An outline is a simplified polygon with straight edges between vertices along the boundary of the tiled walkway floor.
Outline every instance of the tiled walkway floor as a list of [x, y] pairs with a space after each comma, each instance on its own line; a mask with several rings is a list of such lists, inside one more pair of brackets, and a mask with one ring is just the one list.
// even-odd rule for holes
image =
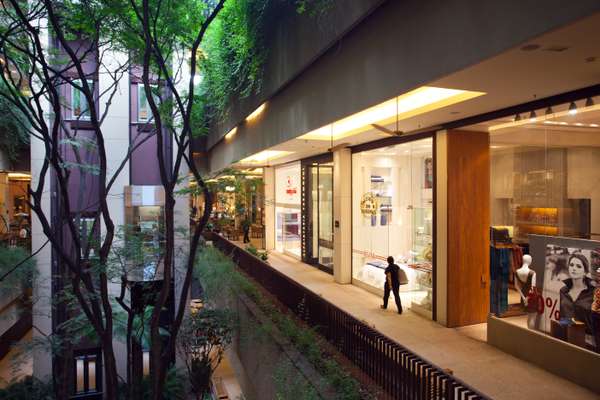
[[486, 331], [486, 323], [458, 329], [446, 328], [409, 311], [399, 316], [395, 311], [393, 305], [386, 310], [380, 310], [381, 298], [353, 285], [342, 285], [334, 283], [332, 276], [287, 256], [272, 252], [269, 257], [269, 264], [359, 319], [364, 321], [412, 351], [442, 368], [450, 368], [457, 377], [494, 399], [502, 400], [533, 399], [557, 400], [572, 399], [600, 399], [600, 396], [569, 381], [556, 376], [538, 367], [507, 354], [485, 343]]

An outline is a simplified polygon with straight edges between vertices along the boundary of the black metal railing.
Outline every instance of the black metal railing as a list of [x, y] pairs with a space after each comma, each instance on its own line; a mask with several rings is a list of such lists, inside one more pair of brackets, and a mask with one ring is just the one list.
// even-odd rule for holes
[[440, 400], [444, 399], [451, 400], [485, 399], [489, 398], [438, 367], [415, 354], [381, 333], [365, 324], [256, 257], [219, 235], [213, 234], [210, 238], [216, 248], [229, 255], [237, 265], [292, 311], [300, 315], [309, 325], [313, 327], [341, 352], [346, 357], [383, 388], [390, 398], [395, 399]]

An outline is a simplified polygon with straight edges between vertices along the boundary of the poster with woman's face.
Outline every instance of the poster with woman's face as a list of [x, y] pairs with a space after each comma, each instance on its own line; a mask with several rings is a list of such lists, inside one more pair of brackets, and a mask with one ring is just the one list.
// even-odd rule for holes
[[593, 265], [592, 250], [562, 247], [554, 245], [547, 245], [546, 252], [543, 291], [543, 319], [540, 324], [541, 330], [551, 334], [553, 321], [566, 329], [569, 325], [578, 324], [583, 328], [585, 324], [586, 337], [591, 341], [591, 307], [595, 285], [590, 272]]

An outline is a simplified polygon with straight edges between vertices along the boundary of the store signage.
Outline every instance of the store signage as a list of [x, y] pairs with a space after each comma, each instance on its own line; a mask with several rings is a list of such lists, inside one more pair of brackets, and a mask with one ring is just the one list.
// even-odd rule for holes
[[367, 192], [362, 196], [360, 204], [360, 209], [362, 214], [366, 216], [376, 215], [378, 207], [378, 199], [371, 192]]
[[287, 184], [285, 192], [289, 195], [292, 196], [296, 194], [297, 192], [297, 188], [294, 184], [293, 179], [294, 178], [288, 175], [287, 178]]

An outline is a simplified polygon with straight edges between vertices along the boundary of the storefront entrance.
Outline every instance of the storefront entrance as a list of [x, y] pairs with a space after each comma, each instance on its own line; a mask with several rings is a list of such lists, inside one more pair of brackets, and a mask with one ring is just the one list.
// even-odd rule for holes
[[361, 146], [352, 150], [352, 283], [378, 294], [382, 293], [386, 279], [384, 271], [387, 266], [387, 257], [392, 256], [397, 264], [407, 274], [408, 284], [401, 286], [400, 292], [403, 307], [410, 309], [432, 319], [433, 291], [433, 170], [434, 166], [432, 137], [429, 137], [381, 147]]
[[295, 162], [276, 168], [275, 173], [276, 201], [275, 200], [276, 226], [276, 250], [299, 259], [301, 255], [301, 240], [300, 221], [301, 207], [300, 184], [300, 162]]
[[329, 273], [333, 273], [333, 165], [331, 153], [320, 157], [310, 159], [302, 161], [303, 187], [303, 213], [303, 241], [302, 258], [304, 262], [314, 265]]

